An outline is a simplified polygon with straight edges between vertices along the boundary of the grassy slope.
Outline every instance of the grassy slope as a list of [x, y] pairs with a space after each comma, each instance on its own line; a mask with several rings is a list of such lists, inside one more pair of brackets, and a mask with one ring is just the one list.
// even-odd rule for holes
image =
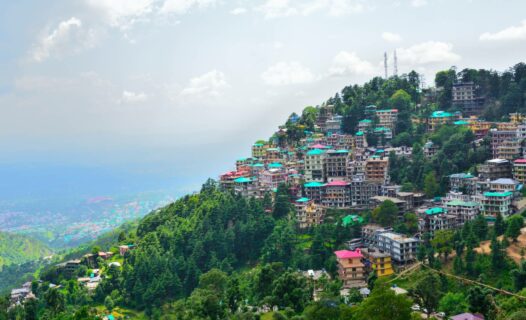
[[53, 252], [44, 243], [26, 236], [0, 232], [0, 269], [5, 265], [18, 264], [37, 259], [51, 254]]

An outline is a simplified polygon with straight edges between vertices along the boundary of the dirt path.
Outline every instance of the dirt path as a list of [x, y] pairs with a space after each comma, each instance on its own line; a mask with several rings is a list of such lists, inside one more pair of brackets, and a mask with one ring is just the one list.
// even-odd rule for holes
[[[522, 258], [521, 253], [522, 248], [526, 253], [526, 227], [521, 229], [521, 235], [518, 237], [517, 242], [511, 243], [510, 244], [506, 251], [508, 256], [513, 259], [516, 263], [520, 263]], [[481, 242], [479, 247], [475, 248], [476, 253], [490, 254], [491, 250], [490, 246], [491, 242], [490, 240]], [[502, 240], [502, 235], [497, 239]]]

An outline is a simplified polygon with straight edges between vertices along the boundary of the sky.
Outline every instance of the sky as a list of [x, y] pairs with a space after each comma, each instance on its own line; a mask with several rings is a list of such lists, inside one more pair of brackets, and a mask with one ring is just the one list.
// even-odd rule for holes
[[[502, 71], [523, 59], [526, 51], [526, 3], [522, 0], [401, 0], [397, 1], [377, 0], [252, 0], [59, 0], [53, 1], [0, 1], [0, 157], [1, 172], [13, 167], [38, 171], [40, 167], [67, 168], [101, 168], [102, 172], [116, 172], [152, 178], [157, 177], [194, 187], [206, 179], [231, 169], [236, 158], [249, 155], [251, 143], [261, 138], [267, 138], [293, 112], [300, 112], [305, 106], [320, 104], [347, 85], [360, 84], [375, 76], [383, 76], [383, 53], [389, 54], [389, 74], [393, 73], [392, 52], [397, 51], [399, 75], [414, 70], [423, 74], [427, 85], [432, 85], [434, 72], [454, 66], [458, 68], [489, 68]], [[18, 176], [11, 174], [0, 182], [7, 188]], [[75, 181], [74, 169], [66, 172]]]

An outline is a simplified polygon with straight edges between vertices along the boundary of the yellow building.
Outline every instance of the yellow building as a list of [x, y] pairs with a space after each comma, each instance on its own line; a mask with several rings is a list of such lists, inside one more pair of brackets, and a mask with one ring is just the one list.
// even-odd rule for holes
[[392, 275], [394, 272], [392, 265], [391, 258], [389, 254], [373, 248], [367, 249], [362, 249], [362, 253], [364, 257], [368, 264], [369, 268], [375, 272], [378, 277], [382, 277]]
[[515, 124], [519, 124], [526, 120], [526, 115], [519, 113], [511, 113], [509, 114], [510, 118], [510, 122], [514, 123]]

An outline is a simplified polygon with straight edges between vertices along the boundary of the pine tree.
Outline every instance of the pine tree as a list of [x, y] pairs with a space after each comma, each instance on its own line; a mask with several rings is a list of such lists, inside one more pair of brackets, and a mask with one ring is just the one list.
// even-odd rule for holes
[[494, 225], [494, 232], [496, 235], [497, 236], [503, 235], [506, 229], [506, 226], [502, 216], [500, 213], [497, 213], [496, 219]]

